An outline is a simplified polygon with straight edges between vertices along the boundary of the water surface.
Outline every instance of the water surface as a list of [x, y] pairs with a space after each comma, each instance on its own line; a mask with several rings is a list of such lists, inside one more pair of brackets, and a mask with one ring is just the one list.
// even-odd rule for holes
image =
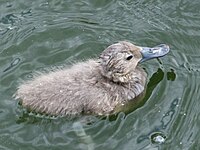
[[[45, 150], [74, 149], [91, 149], [100, 150], [105, 149], [112, 150], [169, 149], [183, 150], [182, 149], [198, 150], [200, 141], [200, 100], [200, 92], [199, 88], [200, 84], [200, 14], [200, 4], [198, 0], [191, 1], [187, 0], [168, 1], [164, 0], [137, 0], [133, 1], [129, 0], [84, 0], [80, 1], [76, 0], [60, 0], [56, 1], [50, 0], [38, 0], [34, 1], [20, 0], [17, 1], [5, 0], [0, 1], [0, 149], [5, 150], [30, 150], [41, 149]], [[52, 119], [27, 114], [22, 111], [12, 97], [20, 81], [31, 78], [31, 73], [37, 70], [41, 71], [45, 68], [57, 65], [66, 64], [98, 56], [103, 49], [109, 45], [121, 40], [128, 40], [142, 46], [154, 46], [161, 43], [166, 43], [171, 47], [171, 52], [166, 56], [160, 59], [151, 60], [142, 64], [148, 73], [149, 80], [146, 97], [134, 110], [127, 114], [121, 113], [114, 119], [110, 118], [99, 119], [94, 117], [91, 124], [81, 124], [80, 119], [68, 121], [62, 118]]]

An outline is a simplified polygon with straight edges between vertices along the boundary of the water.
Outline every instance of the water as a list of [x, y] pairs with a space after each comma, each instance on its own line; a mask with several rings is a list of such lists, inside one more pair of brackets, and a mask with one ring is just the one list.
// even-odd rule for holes
[[[161, 149], [192, 150], [198, 150], [200, 141], [200, 108], [200, 93], [199, 89], [200, 83], [200, 15], [200, 4], [198, 0], [191, 1], [187, 0], [137, 0], [133, 1], [115, 0], [85, 0], [81, 1], [75, 0], [60, 0], [56, 1], [50, 0], [39, 0], [35, 1], [19, 0], [17, 1], [5, 0], [0, 1], [0, 149], [5, 150], [30, 150], [41, 149], [45, 150], [74, 149], [92, 149], [99, 150], [103, 149], [114, 150], [138, 150], [142, 149], [151, 150]], [[114, 119], [110, 118], [98, 119], [100, 118], [92, 118], [92, 122], [88, 124], [84, 123], [81, 118], [69, 121], [63, 118], [50, 119], [24, 113], [11, 96], [15, 93], [19, 80], [31, 78], [31, 72], [57, 65], [65, 64], [97, 56], [105, 47], [113, 43], [125, 39], [131, 41], [141, 46], [153, 46], [163, 43], [170, 44], [171, 51], [168, 55], [158, 60], [156, 59], [143, 63], [143, 66], [148, 73], [149, 82], [146, 95], [143, 101], [134, 108], [134, 110], [127, 114], [121, 113]], [[155, 142], [159, 139], [162, 142]]]

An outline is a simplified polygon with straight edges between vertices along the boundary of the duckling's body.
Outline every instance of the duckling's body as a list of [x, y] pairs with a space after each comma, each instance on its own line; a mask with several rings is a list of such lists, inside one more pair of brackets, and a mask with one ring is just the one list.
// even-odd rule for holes
[[75, 115], [83, 113], [88, 114], [107, 115], [116, 113], [115, 108], [120, 105], [123, 105], [133, 99], [144, 91], [147, 76], [144, 70], [136, 64], [141, 60], [142, 56], [139, 52], [139, 48], [128, 42], [122, 42], [120, 43], [114, 44], [107, 48], [101, 55], [99, 59], [91, 59], [87, 61], [78, 63], [69, 68], [59, 70], [45, 74], [39, 76], [30, 81], [25, 82], [24, 84], [20, 85], [15, 97], [20, 99], [23, 106], [36, 112], [54, 115]]
[[126, 101], [134, 98], [141, 93], [144, 89], [145, 84], [146, 80], [146, 73], [138, 67], [138, 69], [134, 72], [137, 74], [137, 78], [133, 78], [132, 82], [122, 84], [114, 82], [101, 75], [99, 68], [100, 67], [98, 62], [94, 60], [89, 60], [85, 62], [77, 64], [68, 69], [57, 71], [46, 75], [42, 75], [35, 79], [24, 84], [19, 87], [18, 94], [22, 100], [22, 105], [31, 109], [37, 112], [50, 114], [53, 115], [73, 115], [83, 113], [92, 113], [101, 115], [114, 113], [114, 110], [117, 105], [123, 105]]

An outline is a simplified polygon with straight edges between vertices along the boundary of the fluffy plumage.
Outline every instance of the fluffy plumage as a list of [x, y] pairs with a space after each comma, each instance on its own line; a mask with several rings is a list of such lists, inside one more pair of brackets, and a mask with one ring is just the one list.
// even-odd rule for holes
[[103, 51], [99, 58], [95, 59], [91, 59], [84, 62], [77, 63], [70, 67], [55, 71], [35, 77], [34, 79], [26, 82], [19, 86], [16, 94], [16, 99], [19, 99], [24, 107], [28, 108], [36, 112], [52, 115], [77, 115], [82, 113], [87, 114], [107, 115], [116, 113], [115, 108], [126, 103], [131, 100], [132, 100], [144, 91], [146, 80], [146, 74], [144, 70], [138, 66], [137, 66], [142, 57], [140, 52], [140, 48], [128, 42], [123, 41], [110, 46]]

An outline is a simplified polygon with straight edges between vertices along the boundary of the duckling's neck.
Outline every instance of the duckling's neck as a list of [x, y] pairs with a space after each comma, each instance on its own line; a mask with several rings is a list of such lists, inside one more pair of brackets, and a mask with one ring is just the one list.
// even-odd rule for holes
[[146, 73], [143, 69], [138, 66], [134, 69], [130, 70], [129, 72], [125, 74], [112, 72], [113, 71], [105, 70], [105, 69], [101, 64], [99, 60], [90, 60], [86, 63], [89, 64], [85, 67], [90, 66], [92, 66], [92, 68], [87, 68], [91, 75], [92, 76], [99, 76], [97, 77], [102, 79], [101, 80], [109, 81], [118, 84], [129, 84], [136, 81], [136, 82], [140, 81], [142, 85], [145, 85], [146, 81], [146, 77], [147, 77]]
[[146, 73], [143, 69], [138, 66], [134, 69], [133, 69], [126, 73], [121, 73], [113, 72], [109, 70], [106, 70], [99, 62], [98, 69], [99, 71], [102, 76], [108, 79], [113, 82], [121, 84], [127, 84], [135, 80], [140, 79], [144, 77], [145, 79], [142, 79], [145, 81], [146, 79]]
[[[110, 92], [113, 95], [114, 95], [113, 97], [115, 97], [116, 95], [115, 95], [117, 93], [117, 94], [120, 94], [117, 97], [119, 96], [119, 99], [118, 99], [120, 101], [119, 103], [122, 103], [125, 102], [126, 100], [130, 100], [133, 99], [142, 93], [144, 90], [146, 85], [146, 79], [147, 79], [147, 75], [146, 72], [143, 69], [138, 66], [136, 68], [127, 74], [123, 76], [120, 76], [118, 78], [115, 78], [115, 76], [114, 77], [112, 75], [109, 76], [107, 74], [104, 74], [104, 72], [102, 73], [102, 68], [101, 68], [101, 65], [98, 65], [97, 69], [98, 69], [98, 72], [99, 72], [99, 78], [97, 80], [99, 80], [98, 83], [101, 84], [101, 87], [102, 87], [107, 90], [106, 91]], [[121, 98], [121, 101], [119, 99]]]
[[116, 103], [122, 103], [126, 101], [126, 100], [130, 100], [133, 99], [144, 91], [146, 82], [146, 78], [147, 76], [144, 70], [138, 66], [133, 70], [127, 74], [123, 76], [118, 76], [121, 77], [117, 79], [117, 77], [115, 80], [115, 76], [112, 76], [112, 74], [105, 74], [105, 73], [102, 69], [101, 63], [100, 63], [96, 60], [92, 60], [87, 63], [88, 66], [92, 66], [92, 68], [86, 67], [88, 68], [88, 72], [90, 72], [87, 77], [87, 81], [89, 80], [93, 86], [102, 89], [108, 93], [111, 97], [113, 105], [114, 105], [113, 101], [119, 101]]

